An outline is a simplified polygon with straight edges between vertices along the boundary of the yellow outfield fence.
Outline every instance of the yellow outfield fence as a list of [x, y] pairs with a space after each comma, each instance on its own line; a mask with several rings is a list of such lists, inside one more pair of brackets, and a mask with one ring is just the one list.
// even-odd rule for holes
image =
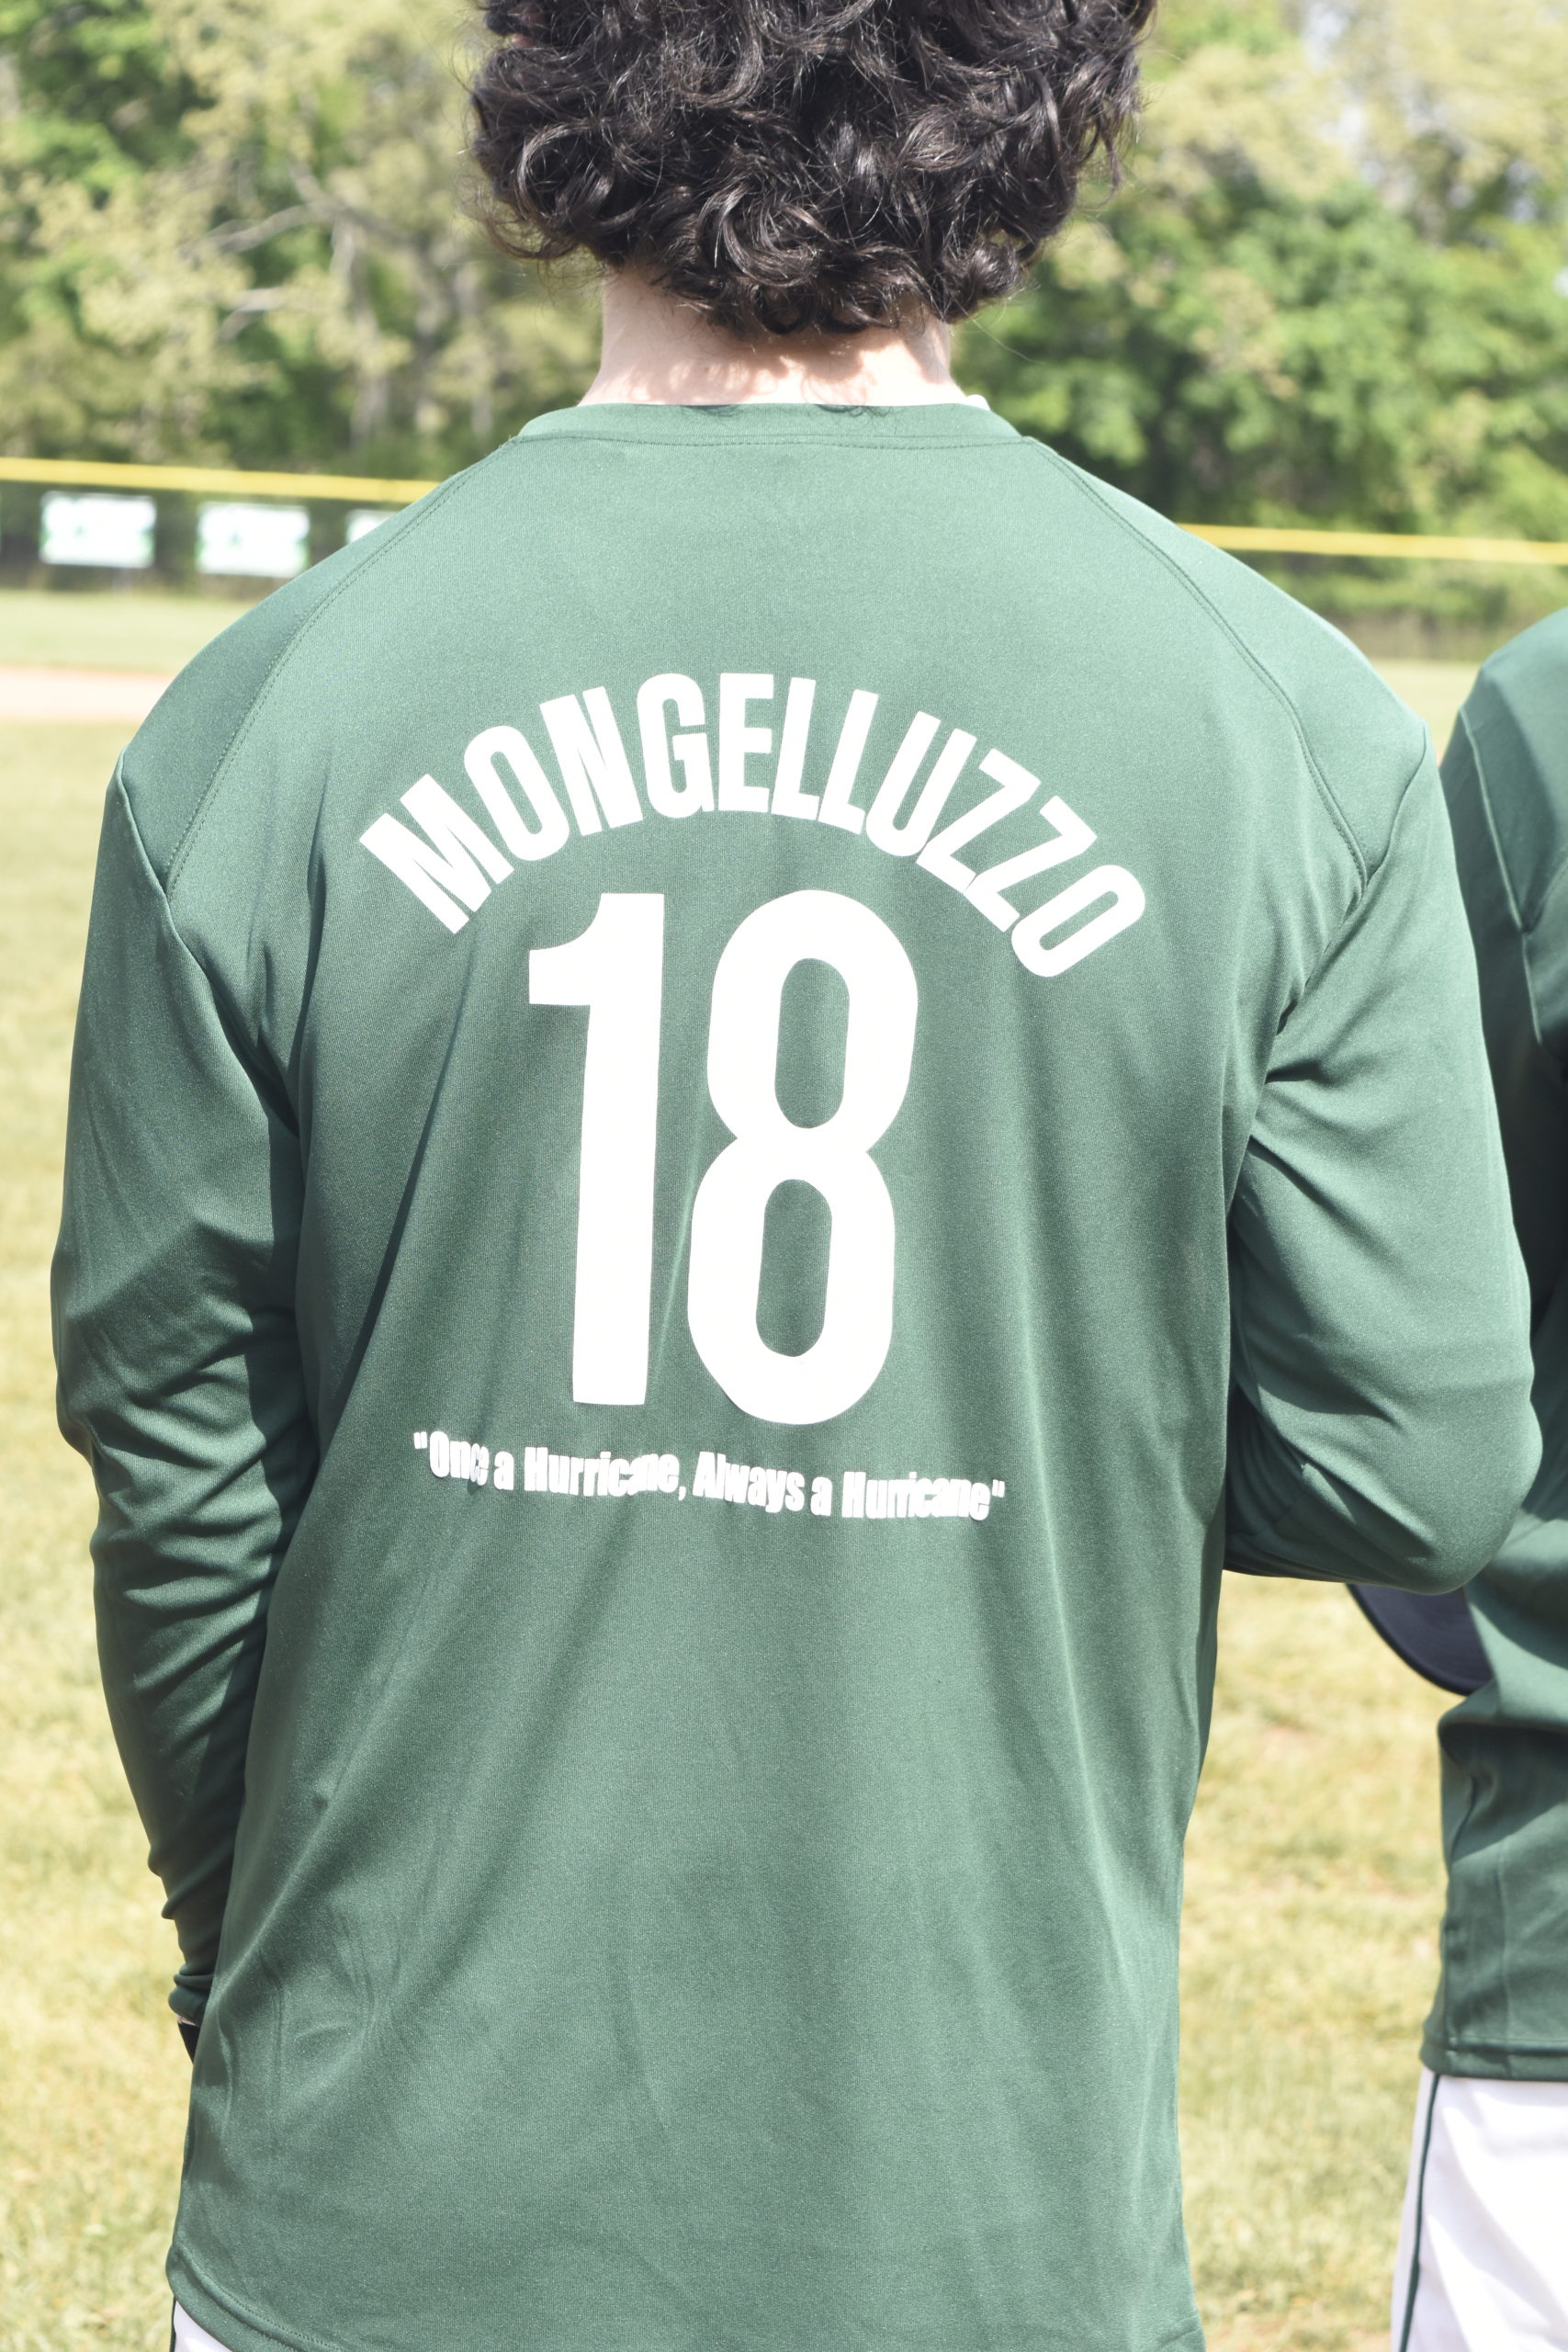
[[0, 457], [0, 481], [52, 487], [174, 492], [231, 497], [287, 498], [406, 504], [439, 486], [435, 481], [187, 467]]
[[[283, 498], [402, 505], [439, 487], [432, 481], [88, 461], [0, 457], [0, 481], [64, 488], [136, 490], [241, 498]], [[1182, 526], [1211, 544], [1239, 554], [1298, 554], [1328, 557], [1568, 567], [1568, 542], [1240, 526], [1190, 524]]]
[[1230, 551], [1446, 561], [1568, 566], [1568, 542], [1542, 542], [1483, 537], [1414, 535], [1233, 526], [1185, 525], [1190, 534]]

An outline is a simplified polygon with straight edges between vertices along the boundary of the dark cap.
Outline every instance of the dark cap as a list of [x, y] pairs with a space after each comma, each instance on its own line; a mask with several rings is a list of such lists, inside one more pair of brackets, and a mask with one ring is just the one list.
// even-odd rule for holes
[[1427, 1596], [1386, 1588], [1350, 1585], [1350, 1593], [1372, 1626], [1403, 1662], [1438, 1688], [1461, 1695], [1469, 1696], [1493, 1678], [1464, 1591]]

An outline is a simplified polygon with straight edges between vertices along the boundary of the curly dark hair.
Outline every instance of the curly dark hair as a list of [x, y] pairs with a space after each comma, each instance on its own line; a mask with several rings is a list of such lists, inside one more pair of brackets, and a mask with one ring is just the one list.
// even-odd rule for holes
[[1137, 103], [1137, 45], [1156, 0], [484, 0], [484, 21], [502, 44], [487, 54], [472, 87], [472, 151], [487, 182], [486, 225], [503, 251], [547, 263], [583, 250], [609, 266], [631, 265], [740, 338], [816, 330], [847, 334], [899, 324], [923, 310], [951, 322], [1014, 290], [1073, 207], [1083, 173], [1101, 152], [1111, 164]]

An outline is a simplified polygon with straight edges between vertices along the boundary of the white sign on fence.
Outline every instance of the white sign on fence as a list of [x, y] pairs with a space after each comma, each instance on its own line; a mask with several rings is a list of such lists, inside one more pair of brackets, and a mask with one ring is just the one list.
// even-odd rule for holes
[[309, 514], [304, 507], [222, 503], [203, 505], [198, 519], [197, 568], [205, 574], [276, 579], [291, 578], [304, 569], [309, 558]]
[[355, 509], [348, 514], [345, 525], [345, 544], [353, 544], [378, 527], [384, 522], [392, 518], [394, 510]]
[[156, 507], [151, 497], [96, 493], [49, 493], [42, 499], [39, 551], [44, 563], [53, 565], [80, 565], [116, 569], [145, 569], [152, 563]]

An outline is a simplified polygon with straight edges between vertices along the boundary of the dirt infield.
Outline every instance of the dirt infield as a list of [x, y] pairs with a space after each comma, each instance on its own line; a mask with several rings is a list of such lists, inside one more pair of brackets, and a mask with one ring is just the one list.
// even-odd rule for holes
[[113, 672], [47, 667], [0, 666], [0, 721], [96, 723], [117, 722], [138, 724], [146, 717], [171, 681], [166, 674], [135, 672]]

